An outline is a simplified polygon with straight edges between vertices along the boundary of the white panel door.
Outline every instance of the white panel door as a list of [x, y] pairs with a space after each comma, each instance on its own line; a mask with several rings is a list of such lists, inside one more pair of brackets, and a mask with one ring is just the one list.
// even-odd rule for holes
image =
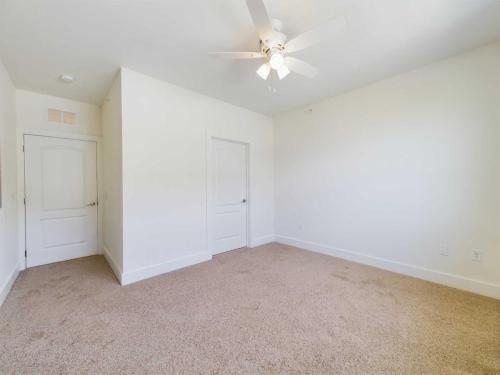
[[25, 185], [26, 207], [26, 234], [27, 266], [29, 267], [91, 255], [97, 253], [97, 207], [96, 142], [26, 135], [24, 140], [25, 144]]
[[212, 140], [213, 205], [213, 231], [212, 247], [215, 254], [247, 246], [247, 149], [246, 145], [239, 143], [215, 139]]

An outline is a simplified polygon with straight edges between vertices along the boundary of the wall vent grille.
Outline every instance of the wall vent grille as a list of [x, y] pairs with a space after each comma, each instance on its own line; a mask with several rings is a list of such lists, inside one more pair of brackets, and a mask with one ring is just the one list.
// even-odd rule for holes
[[48, 121], [54, 123], [64, 124], [71, 125], [76, 125], [77, 116], [76, 113], [72, 112], [58, 110], [49, 108], [48, 111]]

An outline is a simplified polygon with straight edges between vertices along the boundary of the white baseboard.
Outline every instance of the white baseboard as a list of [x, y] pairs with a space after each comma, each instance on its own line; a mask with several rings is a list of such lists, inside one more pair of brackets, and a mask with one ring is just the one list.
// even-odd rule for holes
[[208, 261], [212, 259], [212, 255], [208, 253], [198, 253], [169, 261], [165, 262], [142, 268], [132, 271], [126, 272], [122, 274], [121, 283], [122, 285], [126, 285], [152, 277], [169, 272], [193, 265], [203, 262]]
[[17, 278], [20, 272], [21, 265], [22, 264], [18, 263], [13, 270], [5, 282], [1, 287], [0, 292], [0, 307], [6, 299], [11, 290], [13, 285]]
[[108, 263], [113, 271], [119, 282], [123, 285], [122, 281], [122, 277], [123, 271], [122, 273], [122, 268], [116, 261], [112, 256], [110, 251], [104, 245], [103, 248], [103, 254]]
[[252, 240], [250, 246], [251, 248], [267, 244], [271, 243], [275, 241], [275, 239], [274, 235], [268, 235], [270, 236], [265, 236], [256, 238]]
[[278, 235], [275, 238], [276, 242], [296, 247], [315, 252], [324, 254], [379, 268], [425, 280], [437, 283], [475, 293], [500, 300], [500, 285], [495, 284], [460, 276], [405, 263], [400, 262], [378, 257], [325, 245], [284, 236]]

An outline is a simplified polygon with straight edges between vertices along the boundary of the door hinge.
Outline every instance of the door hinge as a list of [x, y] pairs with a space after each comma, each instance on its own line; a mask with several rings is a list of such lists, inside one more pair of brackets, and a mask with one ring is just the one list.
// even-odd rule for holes
[[24, 198], [23, 200], [24, 202], [25, 207], [26, 205], [26, 198]]
[[24, 254], [26, 258], [27, 256], [27, 250], [25, 248], [25, 253]]
[[25, 146], [23, 144], [22, 149], [22, 151], [25, 152]]

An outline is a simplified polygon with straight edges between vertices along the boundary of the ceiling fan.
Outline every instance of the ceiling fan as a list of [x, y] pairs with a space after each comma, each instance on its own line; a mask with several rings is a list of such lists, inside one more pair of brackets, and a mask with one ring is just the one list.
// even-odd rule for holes
[[271, 20], [266, 10], [263, 0], [246, 0], [247, 5], [260, 40], [259, 45], [260, 52], [217, 52], [213, 54], [217, 57], [229, 59], [265, 59], [265, 63], [261, 65], [256, 72], [262, 79], [267, 80], [272, 70], [274, 70], [280, 80], [286, 77], [291, 71], [309, 78], [313, 78], [318, 72], [317, 68], [297, 58], [287, 55], [300, 51], [329, 37], [339, 32], [345, 25], [345, 17], [338, 17], [316, 28], [295, 37], [289, 40], [285, 34], [281, 32], [282, 28], [281, 21], [274, 19]]

